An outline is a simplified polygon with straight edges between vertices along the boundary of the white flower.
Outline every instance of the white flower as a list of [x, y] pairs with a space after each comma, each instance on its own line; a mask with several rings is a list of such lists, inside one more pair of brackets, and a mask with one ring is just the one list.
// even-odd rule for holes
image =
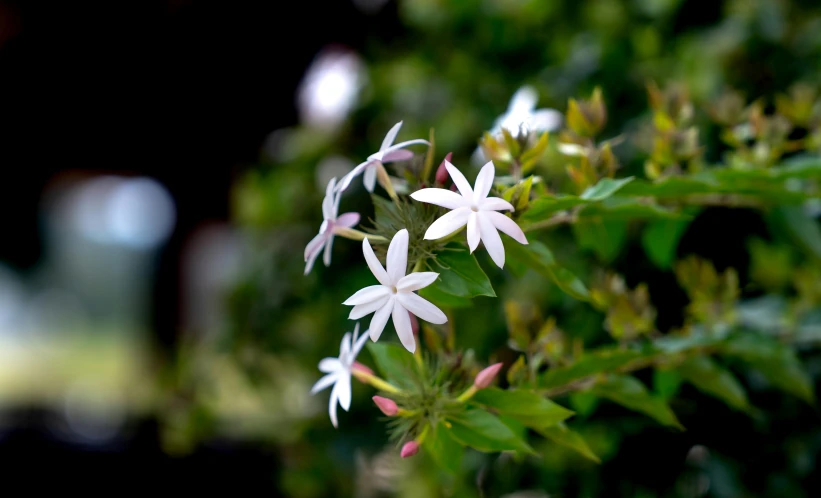
[[502, 269], [505, 257], [503, 244], [497, 230], [504, 232], [520, 243], [529, 244], [522, 230], [512, 219], [496, 211], [503, 210], [515, 210], [510, 203], [500, 198], [487, 196], [493, 183], [495, 174], [492, 161], [485, 164], [478, 175], [473, 189], [458, 169], [446, 160], [445, 166], [460, 194], [445, 189], [429, 188], [420, 190], [411, 194], [412, 198], [418, 201], [437, 205], [452, 210], [434, 222], [427, 230], [424, 239], [438, 239], [446, 236], [467, 225], [467, 242], [472, 253], [482, 240], [493, 261]]
[[525, 125], [526, 129], [537, 131], [554, 131], [560, 128], [562, 123], [562, 115], [559, 111], [552, 109], [535, 109], [538, 95], [535, 89], [530, 86], [522, 86], [512, 97], [506, 113], [499, 117], [491, 130], [491, 134], [500, 134], [502, 128], [507, 129], [514, 137], [518, 136], [521, 125]]
[[367, 160], [357, 166], [340, 181], [339, 190], [343, 191], [347, 189], [351, 181], [357, 176], [364, 171], [363, 183], [365, 187], [369, 192], [373, 192], [376, 182], [378, 169], [385, 163], [402, 160], [406, 160], [413, 157], [413, 153], [403, 148], [414, 144], [422, 144], [429, 145], [428, 141], [421, 139], [416, 139], [392, 145], [403, 123], [404, 122], [400, 121], [390, 129], [383, 141], [379, 151], [369, 156]]
[[439, 273], [431, 272], [419, 272], [406, 275], [408, 243], [408, 230], [403, 228], [393, 237], [388, 250], [386, 264], [387, 270], [383, 268], [373, 251], [368, 240], [363, 239], [363, 252], [368, 266], [380, 284], [363, 288], [346, 300], [343, 304], [353, 306], [348, 319], [357, 319], [374, 312], [369, 328], [372, 341], [378, 340], [388, 320], [391, 316], [401, 343], [409, 351], [414, 353], [416, 346], [409, 312], [430, 323], [439, 324], [447, 322], [447, 317], [439, 308], [413, 292], [429, 285], [437, 279]]
[[335, 233], [340, 229], [346, 229], [355, 226], [359, 221], [360, 217], [358, 213], [350, 212], [337, 216], [338, 207], [340, 202], [341, 192], [335, 191], [336, 183], [336, 178], [332, 178], [326, 189], [326, 195], [322, 203], [322, 208], [324, 220], [321, 225], [318, 233], [307, 245], [304, 252], [304, 259], [306, 263], [304, 274], [308, 274], [311, 270], [318, 255], [324, 249], [323, 259], [325, 266], [329, 266], [331, 261], [332, 246]]
[[351, 373], [356, 357], [364, 346], [368, 336], [367, 331], [358, 338], [359, 324], [357, 323], [354, 330], [352, 339], [350, 332], [346, 333], [341, 341], [339, 358], [328, 357], [321, 360], [318, 366], [320, 371], [327, 374], [315, 383], [311, 390], [311, 394], [315, 394], [333, 384], [330, 396], [329, 407], [329, 413], [331, 421], [334, 427], [338, 427], [337, 412], [336, 407], [338, 403], [345, 411], [349, 411], [351, 400]]

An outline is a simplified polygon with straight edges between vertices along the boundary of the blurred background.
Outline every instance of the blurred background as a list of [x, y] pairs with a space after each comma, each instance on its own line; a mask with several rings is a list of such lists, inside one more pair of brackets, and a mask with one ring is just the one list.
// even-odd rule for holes
[[[479, 138], [507, 109], [516, 90], [527, 84], [538, 94], [538, 107], [565, 110], [567, 100], [601, 86], [610, 111], [607, 137], [635, 130], [647, 116], [646, 82], [683, 82], [696, 103], [706, 103], [728, 88], [769, 100], [798, 81], [817, 86], [821, 77], [821, 6], [813, 0], [578, 0], [348, 0], [291, 2], [178, 0], [152, 1], [31, 2], [0, 0], [0, 164], [5, 172], [0, 203], [7, 232], [0, 247], [0, 450], [5, 486], [40, 490], [129, 490], [262, 492], [275, 496], [435, 496], [444, 478], [424, 460], [399, 462], [367, 388], [355, 384], [353, 406], [334, 431], [327, 417], [327, 393], [309, 396], [319, 358], [336, 355], [340, 336], [350, 328], [340, 301], [370, 281], [355, 242], [339, 240], [330, 270], [320, 265], [303, 278], [302, 249], [319, 227], [324, 186], [373, 152], [394, 122], [405, 120], [398, 140], [426, 137], [435, 126], [438, 156], [453, 150], [455, 163], [468, 170]], [[538, 448], [546, 458], [526, 465], [472, 454], [464, 478], [444, 482], [451, 496], [818, 496], [821, 486], [813, 473], [821, 448], [817, 409], [757, 386], [749, 377], [752, 401], [767, 414], [755, 420], [685, 388], [674, 405], [688, 431], [676, 434], [607, 404], [598, 408], [584, 428], [604, 463], [595, 465], [551, 447]], [[699, 215], [683, 237], [678, 255], [699, 254], [720, 269], [736, 268], [745, 297], [759, 294], [750, 240], [775, 240], [763, 218], [752, 210], [710, 209]], [[687, 298], [671, 273], [655, 269], [630, 240], [609, 262], [629, 283], [648, 282], [662, 331], [680, 326]], [[486, 299], [464, 313], [462, 343], [479, 357], [508, 359], [502, 300]], [[595, 337], [603, 316], [572, 303], [556, 289], [540, 290], [543, 311], [579, 337]], [[551, 247], [577, 274], [590, 276], [592, 266], [572, 246], [572, 233], [559, 230]], [[372, 215], [371, 202], [357, 180], [341, 209]], [[618, 152], [626, 173], [639, 172], [646, 154], [629, 142]], [[515, 295], [516, 281], [479, 259], [503, 294]], [[723, 159], [717, 131], [705, 124], [708, 162]], [[801, 356], [818, 384], [821, 357], [810, 349]]]

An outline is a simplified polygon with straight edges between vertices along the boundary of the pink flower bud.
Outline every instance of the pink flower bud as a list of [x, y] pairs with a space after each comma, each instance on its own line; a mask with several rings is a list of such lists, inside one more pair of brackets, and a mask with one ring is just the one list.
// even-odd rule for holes
[[493, 365], [487, 367], [478, 373], [476, 377], [474, 382], [474, 386], [478, 389], [482, 389], [488, 387], [492, 382], [504, 364], [500, 362]]
[[412, 456], [418, 453], [419, 449], [419, 443], [415, 441], [410, 441], [404, 444], [399, 455], [403, 458], [407, 458]]
[[419, 332], [419, 322], [416, 316], [412, 313], [408, 312], [409, 315], [413, 334], [417, 336]]
[[457, 188], [455, 184], [452, 184], [449, 189], [450, 190], [454, 192], [458, 191], [457, 190]]
[[440, 165], [437, 170], [435, 176], [435, 181], [440, 184], [444, 185], [447, 181], [449, 177], [449, 174], [447, 170], [445, 165], [445, 161], [450, 162], [452, 157], [452, 152], [449, 152], [446, 156], [444, 161]]
[[364, 373], [370, 375], [374, 375], [374, 372], [368, 367], [360, 363], [355, 361], [352, 366], [354, 370], [356, 370]]
[[396, 416], [398, 412], [398, 407], [396, 403], [391, 399], [379, 396], [373, 396], [372, 398], [377, 406], [385, 415], [390, 416]]

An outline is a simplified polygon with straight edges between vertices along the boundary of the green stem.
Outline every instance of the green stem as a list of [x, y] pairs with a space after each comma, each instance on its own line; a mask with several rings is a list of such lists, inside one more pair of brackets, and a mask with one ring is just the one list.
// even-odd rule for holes
[[361, 370], [353, 370], [352, 374], [362, 383], [369, 384], [377, 389], [385, 392], [397, 394], [403, 391], [377, 376]]

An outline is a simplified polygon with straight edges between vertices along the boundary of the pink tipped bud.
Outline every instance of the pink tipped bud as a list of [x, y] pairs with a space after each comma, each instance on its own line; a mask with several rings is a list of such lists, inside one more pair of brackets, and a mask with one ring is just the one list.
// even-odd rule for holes
[[370, 375], [374, 375], [374, 372], [368, 367], [360, 363], [355, 361], [352, 366], [353, 370], [361, 372]]
[[408, 312], [409, 315], [413, 334], [417, 336], [419, 332], [419, 322], [416, 316], [412, 313]]
[[455, 184], [453, 184], [451, 185], [449, 190], [453, 191], [454, 192], [458, 191], [457, 190], [457, 188]]
[[492, 382], [495, 378], [502, 367], [504, 363], [497, 363], [488, 367], [487, 367], [478, 373], [476, 377], [474, 382], [474, 386], [478, 389], [482, 389], [488, 387]]
[[419, 449], [419, 443], [415, 441], [410, 441], [404, 444], [399, 455], [403, 458], [408, 458], [418, 453]]
[[374, 402], [377, 406], [385, 415], [390, 416], [396, 416], [398, 412], [398, 407], [396, 403], [391, 399], [379, 396], [373, 396], [372, 398]]
[[447, 170], [445, 165], [445, 161], [450, 162], [452, 157], [452, 152], [449, 152], [446, 156], [444, 161], [440, 165], [437, 170], [435, 176], [435, 181], [440, 184], [444, 185], [447, 181], [449, 177], [449, 174]]

